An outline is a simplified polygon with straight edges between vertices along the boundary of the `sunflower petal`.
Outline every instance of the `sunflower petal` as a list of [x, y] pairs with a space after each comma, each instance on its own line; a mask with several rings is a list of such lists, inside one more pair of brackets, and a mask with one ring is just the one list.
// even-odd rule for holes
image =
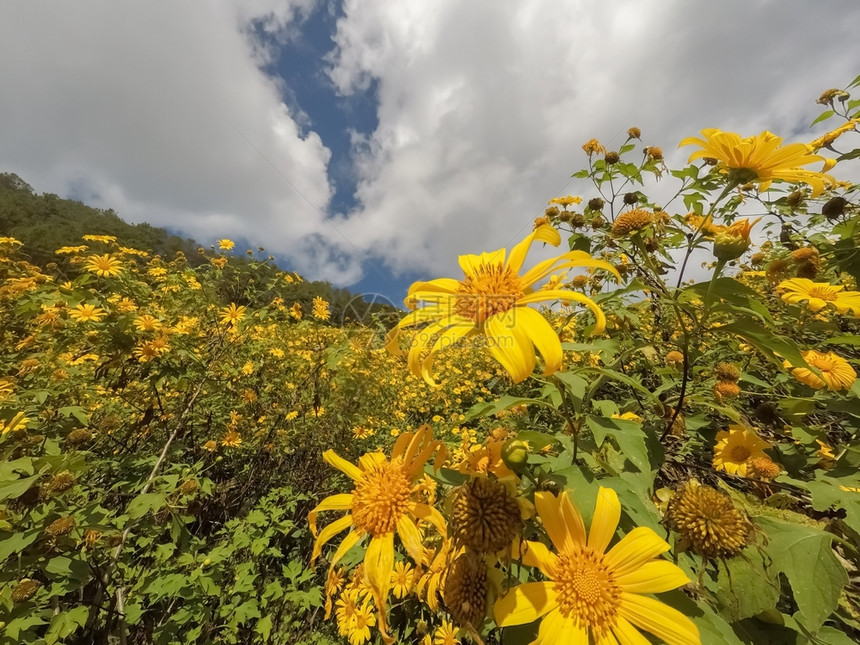
[[511, 554], [514, 559], [521, 559], [522, 563], [528, 566], [539, 568], [542, 573], [549, 577], [550, 573], [553, 569], [557, 560], [557, 556], [549, 550], [547, 546], [539, 542], [523, 540], [511, 547]]
[[645, 563], [637, 569], [615, 579], [624, 592], [646, 594], [659, 593], [675, 589], [690, 583], [689, 578], [677, 565], [665, 560], [656, 560]]
[[515, 309], [492, 316], [485, 321], [485, 329], [488, 339], [488, 345], [491, 353], [498, 362], [508, 371], [515, 383], [520, 382], [529, 376], [534, 371], [535, 361], [535, 355], [534, 346], [530, 339], [516, 326]]
[[365, 534], [364, 532], [355, 531], [351, 531], [341, 542], [331, 559], [330, 564], [330, 569], [332, 569], [348, 551], [356, 545]]
[[616, 492], [610, 488], [600, 487], [598, 494], [592, 522], [588, 538], [588, 546], [600, 553], [604, 553], [616, 531], [621, 513], [621, 507]]
[[423, 503], [414, 503], [410, 510], [417, 519], [430, 522], [437, 530], [443, 538], [447, 536], [447, 528], [445, 520], [441, 513], [433, 507]]
[[621, 597], [620, 615], [635, 625], [655, 635], [665, 641], [669, 645], [701, 645], [701, 638], [697, 627], [690, 619], [677, 610], [655, 599], [641, 595], [622, 592]]
[[536, 645], [589, 645], [588, 632], [586, 628], [581, 628], [572, 620], [563, 616], [560, 611], [555, 611], [546, 615], [542, 621], [538, 633], [538, 637], [535, 642]]
[[497, 625], [504, 627], [529, 623], [555, 609], [558, 605], [556, 594], [553, 588], [554, 582], [531, 582], [515, 586], [504, 596], [497, 600], [494, 606], [494, 615]]
[[350, 510], [353, 498], [352, 494], [336, 494], [328, 497], [323, 500], [313, 509], [309, 512], [307, 518], [313, 535], [316, 536], [317, 532], [316, 525], [316, 517], [319, 512], [329, 510]]
[[544, 360], [544, 375], [552, 374], [561, 369], [563, 356], [561, 345], [558, 335], [544, 317], [537, 311], [528, 307], [517, 307], [513, 309], [515, 313], [518, 327], [523, 330], [530, 340], [537, 348]]
[[535, 493], [535, 505], [545, 529], [557, 551], [561, 553], [571, 551], [575, 544], [561, 509], [563, 498], [568, 493], [562, 492], [558, 498], [550, 492], [541, 491]]
[[618, 616], [616, 622], [612, 629], [616, 637], [621, 645], [651, 645], [651, 642], [645, 637], [628, 621], [625, 618]]
[[311, 559], [312, 563], [321, 554], [322, 546], [334, 536], [352, 525], [352, 516], [348, 514], [327, 525], [319, 534], [314, 543]]
[[423, 546], [420, 533], [414, 522], [404, 513], [397, 522], [397, 532], [410, 556], [415, 562], [420, 563], [423, 556]]
[[561, 240], [560, 235], [556, 229], [550, 225], [544, 224], [527, 236], [512, 249], [507, 262], [507, 267], [515, 273], [519, 273], [530, 248], [534, 241], [542, 241], [553, 246], [558, 246]]
[[601, 308], [592, 300], [586, 296], [580, 293], [568, 290], [542, 290], [524, 296], [518, 299], [518, 305], [531, 304], [551, 300], [569, 300], [581, 303], [590, 309], [595, 316], [596, 320], [595, 329], [591, 332], [594, 334], [602, 333], [606, 325], [606, 318]]
[[394, 564], [394, 551], [393, 540], [394, 532], [372, 538], [365, 554], [364, 563], [364, 570], [366, 581], [371, 591], [375, 603], [378, 609], [379, 621], [379, 628], [384, 640], [390, 640], [385, 619], [386, 613], [386, 602], [390, 587]]
[[616, 576], [622, 576], [636, 570], [644, 564], [670, 549], [670, 545], [656, 534], [653, 530], [647, 527], [637, 527], [632, 530], [606, 554], [606, 563], [615, 572]]
[[354, 481], [356, 481], [363, 476], [361, 469], [357, 466], [349, 462], [336, 454], [333, 450], [329, 449], [323, 453], [323, 460], [330, 465], [339, 470], [348, 476]]

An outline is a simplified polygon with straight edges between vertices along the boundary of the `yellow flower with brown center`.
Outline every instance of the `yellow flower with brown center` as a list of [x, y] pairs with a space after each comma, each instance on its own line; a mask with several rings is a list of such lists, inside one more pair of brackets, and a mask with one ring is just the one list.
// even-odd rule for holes
[[88, 258], [84, 268], [89, 271], [101, 277], [110, 277], [119, 275], [122, 271], [122, 265], [120, 260], [108, 254], [102, 255], [93, 255]]
[[763, 451], [771, 447], [769, 443], [761, 439], [752, 429], [737, 425], [730, 425], [728, 431], [721, 431], [716, 435], [717, 442], [714, 449], [713, 465], [717, 470], [721, 470], [733, 475], [746, 476], [750, 460], [760, 457], [768, 457]]
[[688, 163], [701, 158], [717, 159], [717, 169], [739, 183], [758, 182], [761, 191], [767, 190], [774, 180], [805, 183], [813, 188], [813, 198], [823, 192], [827, 184], [835, 183], [834, 177], [823, 173], [800, 168], [819, 161], [825, 162], [825, 170], [831, 165], [831, 161], [811, 153], [810, 147], [801, 143], [782, 145], [782, 138], [765, 131], [753, 137], [741, 138], [738, 134], [714, 129], [705, 129], [700, 132], [704, 138], [691, 137], [683, 139], [678, 146], [695, 145], [702, 147], [689, 157]]
[[238, 306], [234, 303], [231, 303], [230, 305], [221, 309], [221, 317], [220, 322], [225, 325], [232, 326], [236, 326], [244, 318], [246, 310], [246, 306]]
[[[435, 453], [437, 462], [444, 456], [444, 448], [441, 442], [433, 440], [430, 426], [425, 426], [414, 433], [402, 433], [395, 443], [389, 459], [380, 452], [367, 453], [360, 458], [357, 466], [346, 461], [330, 449], [322, 455], [325, 461], [350, 477], [355, 484], [351, 493], [332, 495], [325, 499], [307, 515], [312, 532], [316, 537], [311, 560], [315, 560], [320, 554], [323, 545], [340, 532], [351, 529], [331, 558], [331, 568], [365, 535], [371, 535], [363, 562], [365, 579], [371, 591], [380, 616], [379, 629], [385, 641], [392, 642], [386, 628], [385, 609], [394, 567], [394, 533], [398, 534], [407, 552], [415, 562], [421, 562], [424, 554], [421, 534], [414, 520], [427, 521], [444, 537], [446, 533], [445, 520], [439, 512], [426, 504], [412, 499], [417, 496], [416, 482], [422, 476], [425, 462]], [[326, 510], [342, 510], [350, 512], [317, 532], [316, 519], [318, 513]]]
[[527, 541], [520, 550], [525, 564], [538, 567], [548, 580], [517, 585], [494, 604], [495, 623], [503, 627], [528, 623], [542, 617], [537, 639], [532, 644], [555, 645], [598, 643], [646, 643], [637, 626], [674, 645], [701, 645], [698, 628], [688, 617], [647, 594], [665, 592], [687, 584], [689, 580], [682, 570], [671, 562], [655, 559], [659, 554], [669, 550], [670, 546], [648, 527], [637, 527], [607, 552], [621, 515], [621, 508], [614, 490], [600, 487], [590, 530], [587, 534], [584, 521], [566, 493], [556, 496], [546, 491], [534, 494], [537, 511], [557, 553], [553, 553], [542, 543]]
[[[394, 354], [399, 354], [398, 337], [403, 328], [430, 323], [420, 331], [412, 342], [408, 355], [408, 364], [411, 371], [433, 386], [432, 369], [434, 354], [470, 335], [485, 335], [490, 353], [508, 371], [515, 383], [522, 381], [533, 372], [536, 360], [535, 347], [544, 358], [544, 375], [552, 374], [562, 368], [562, 352], [560, 340], [550, 324], [540, 313], [528, 306], [534, 303], [564, 299], [584, 304], [594, 313], [596, 320], [594, 333], [602, 333], [606, 322], [603, 312], [591, 299], [578, 292], [560, 289], [542, 290], [533, 286], [554, 272], [573, 267], [588, 267], [606, 269], [621, 279], [611, 264], [593, 258], [583, 251], [571, 251], [543, 261], [521, 275], [522, 265], [533, 242], [540, 241], [559, 246], [561, 239], [559, 234], [552, 226], [541, 226], [513, 248], [507, 260], [505, 249], [479, 255], [463, 255], [458, 258], [464, 274], [462, 281], [446, 278], [414, 283], [410, 288], [405, 303], [413, 312], [404, 317], [388, 334], [386, 346]], [[427, 303], [418, 309], [420, 302]]]
[[737, 556], [751, 540], [753, 528], [746, 515], [736, 508], [728, 495], [710, 487], [701, 485], [697, 482], [691, 481], [677, 491], [667, 506], [665, 519], [669, 528], [681, 534], [684, 546], [689, 545], [693, 551], [707, 558], [723, 558]]
[[804, 278], [793, 278], [782, 282], [778, 285], [777, 290], [783, 292], [781, 298], [787, 303], [796, 304], [807, 300], [807, 308], [816, 313], [828, 305], [834, 306], [839, 314], [843, 314], [850, 310], [855, 317], [860, 317], [860, 292], [854, 291], [844, 291], [845, 287], [841, 285], [834, 285], [827, 283], [816, 283]]
[[[805, 367], [797, 367], [792, 369], [792, 375], [799, 381], [815, 389], [820, 389], [826, 386], [828, 390], [834, 391], [849, 390], [858, 376], [855, 371], [846, 360], [832, 352], [823, 353], [811, 350], [801, 353], [808, 365], [818, 369], [821, 373], [820, 377], [809, 369]], [[784, 361], [784, 367], [792, 368], [790, 361]]]
[[312, 306], [312, 314], [315, 319], [324, 321], [329, 320], [331, 316], [329, 308], [329, 303], [319, 296], [318, 296], [313, 299]]
[[141, 332], [152, 331], [162, 328], [162, 322], [150, 314], [143, 314], [145, 315], [138, 316], [133, 323], [136, 329]]
[[103, 309], [94, 305], [82, 303], [68, 310], [69, 317], [77, 322], [87, 322], [91, 321], [98, 322], [108, 313]]
[[224, 435], [221, 442], [223, 446], [236, 448], [242, 444], [242, 438], [239, 432], [233, 429], [229, 429]]
[[415, 571], [413, 567], [406, 562], [400, 561], [394, 564], [394, 570], [391, 577], [392, 592], [399, 599], [406, 597], [411, 591], [414, 585]]
[[638, 232], [654, 223], [654, 213], [644, 209], [638, 208], [621, 213], [614, 221], [610, 230], [610, 234], [615, 237], [621, 237], [629, 234]]

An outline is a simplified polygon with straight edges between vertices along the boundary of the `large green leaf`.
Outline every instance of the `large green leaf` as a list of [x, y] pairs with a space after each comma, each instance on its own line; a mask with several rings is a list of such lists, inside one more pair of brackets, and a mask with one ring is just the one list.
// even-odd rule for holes
[[781, 368], [784, 360], [788, 360], [794, 367], [809, 367], [803, 358], [800, 350], [794, 342], [785, 337], [778, 336], [763, 327], [756, 321], [749, 319], [739, 319], [734, 322], [716, 329], [720, 333], [734, 334], [741, 337]]
[[793, 617], [809, 631], [816, 632], [837, 606], [841, 592], [848, 580], [847, 573], [831, 549], [832, 535], [818, 529], [769, 517], [758, 517], [755, 522], [768, 535], [767, 553], [772, 560], [771, 567], [774, 573], [779, 572], [785, 574], [790, 584], [799, 611]]
[[755, 616], [767, 610], [774, 609], [780, 596], [779, 580], [770, 572], [766, 571], [761, 557], [751, 549], [747, 557], [728, 560], [725, 564], [726, 570], [720, 572], [718, 588], [716, 594], [722, 612], [731, 622]]
[[594, 435], [596, 443], [600, 445], [607, 435], [611, 435], [615, 440], [626, 458], [638, 469], [643, 472], [651, 471], [651, 467], [646, 442], [646, 436], [640, 424], [632, 421], [589, 415], [586, 420], [587, 425]]

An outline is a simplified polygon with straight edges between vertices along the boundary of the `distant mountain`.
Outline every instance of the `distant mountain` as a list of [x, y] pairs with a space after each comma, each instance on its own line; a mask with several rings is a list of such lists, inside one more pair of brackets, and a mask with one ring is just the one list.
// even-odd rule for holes
[[[194, 240], [173, 235], [164, 229], [144, 223], [133, 225], [124, 221], [113, 211], [94, 208], [77, 201], [65, 199], [49, 193], [37, 194], [30, 185], [15, 173], [0, 173], [0, 236], [14, 237], [23, 243], [22, 253], [34, 264], [44, 266], [57, 260], [56, 249], [82, 244], [83, 235], [114, 235], [123, 246], [148, 251], [170, 259], [179, 251], [184, 253], [189, 264], [195, 266], [208, 262], [213, 252], [199, 252], [200, 245]], [[306, 315], [310, 315], [313, 298], [319, 296], [331, 304], [332, 323], [370, 322], [374, 313], [396, 314], [397, 309], [380, 303], [369, 303], [345, 289], [335, 288], [330, 283], [318, 281], [289, 284], [285, 282], [274, 292], [261, 292], [253, 289], [241, 279], [225, 280], [219, 289], [219, 297], [226, 302], [255, 306], [267, 304], [259, 299], [282, 296], [287, 304], [299, 301]], [[231, 275], [235, 277], [251, 262], [261, 263], [244, 255], [230, 257]], [[274, 264], [267, 262], [268, 268], [259, 266], [256, 271], [270, 274], [278, 269]], [[397, 315], [388, 316], [396, 321]]]

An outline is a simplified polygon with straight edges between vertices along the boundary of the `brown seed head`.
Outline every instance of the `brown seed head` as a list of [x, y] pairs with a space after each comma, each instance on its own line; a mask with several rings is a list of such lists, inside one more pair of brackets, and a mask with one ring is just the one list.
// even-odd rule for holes
[[708, 558], [728, 558], [738, 555], [752, 539], [753, 526], [745, 514], [736, 508], [728, 495], [717, 490], [694, 481], [690, 481], [676, 492], [667, 505], [665, 521], [669, 528], [681, 534], [684, 541], [688, 542], [694, 552]]
[[614, 165], [620, 161], [620, 157], [618, 153], [614, 151], [608, 151], [605, 156], [605, 160], [607, 164]]
[[51, 523], [45, 530], [45, 534], [49, 537], [54, 538], [65, 535], [73, 531], [76, 525], [74, 517], [70, 516], [60, 518]]
[[637, 208], [620, 214], [613, 223], [611, 230], [611, 235], [615, 237], [620, 237], [637, 232], [647, 227], [653, 223], [654, 219], [654, 214], [646, 210]]
[[752, 458], [747, 465], [747, 477], [765, 481], [770, 481], [779, 475], [780, 471], [779, 465], [767, 456]]
[[449, 526], [455, 545], [468, 547], [479, 553], [492, 553], [507, 547], [522, 528], [522, 522], [519, 506], [503, 484], [488, 477], [477, 477], [453, 490], [451, 518]]
[[470, 551], [466, 551], [453, 562], [448, 571], [443, 592], [443, 598], [445, 605], [458, 624], [475, 626], [480, 623], [486, 614], [488, 582], [486, 566], [481, 556]]
[[13, 588], [11, 594], [11, 598], [14, 603], [22, 603], [31, 599], [37, 592], [42, 585], [40, 581], [23, 577]]
[[718, 380], [734, 382], [738, 381], [741, 375], [739, 368], [732, 364], [724, 362], [722, 362], [715, 367], [714, 374]]
[[46, 490], [51, 494], [62, 493], [72, 488], [76, 482], [75, 476], [70, 471], [63, 471], [52, 477], [46, 486]]

